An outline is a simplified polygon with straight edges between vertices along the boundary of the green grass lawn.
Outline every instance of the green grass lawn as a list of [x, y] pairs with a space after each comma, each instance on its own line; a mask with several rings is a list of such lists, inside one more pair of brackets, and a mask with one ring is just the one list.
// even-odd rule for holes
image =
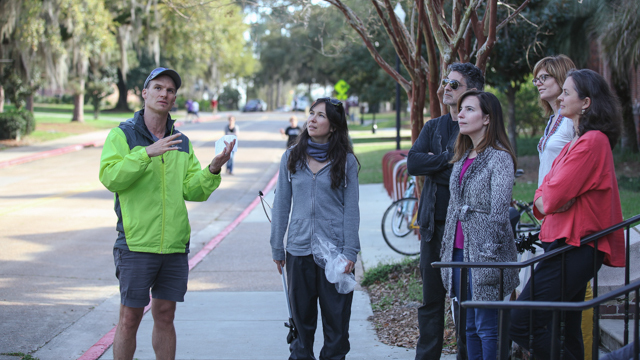
[[[34, 109], [34, 116], [36, 124], [36, 130], [22, 139], [22, 144], [29, 144], [52, 140], [88, 132], [112, 128], [118, 125], [118, 123], [124, 121], [133, 115], [128, 113], [101, 112], [98, 119], [94, 120], [92, 106], [84, 108], [85, 122], [81, 123], [77, 122], [71, 122], [73, 107], [71, 104], [35, 104]], [[11, 105], [7, 105], [4, 109], [11, 110], [15, 108]]]
[[[381, 113], [375, 114], [376, 122], [378, 129], [389, 128], [396, 128], [396, 113], [394, 112], [392, 113]], [[359, 121], [357, 124], [350, 123], [348, 126], [350, 130], [371, 130], [371, 121], [373, 118], [373, 114], [365, 114], [364, 117], [365, 121], [365, 125], [359, 125]], [[405, 113], [401, 113], [401, 127], [410, 129], [411, 125], [409, 115]]]
[[[359, 183], [361, 184], [382, 183], [382, 157], [389, 151], [395, 150], [396, 146], [395, 142], [379, 142], [377, 143], [370, 143], [354, 144], [354, 151], [361, 165], [361, 169], [359, 175]], [[410, 149], [411, 144], [410, 141], [401, 142], [401, 149]]]

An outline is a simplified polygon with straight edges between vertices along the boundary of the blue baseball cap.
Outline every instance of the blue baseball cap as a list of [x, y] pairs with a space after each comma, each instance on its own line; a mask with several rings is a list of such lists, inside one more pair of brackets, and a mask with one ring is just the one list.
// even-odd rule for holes
[[147, 88], [149, 82], [154, 79], [161, 75], [166, 75], [172, 78], [176, 86], [176, 90], [180, 89], [181, 83], [181, 79], [178, 73], [174, 70], [162, 67], [158, 67], [152, 71], [145, 81], [143, 88]]

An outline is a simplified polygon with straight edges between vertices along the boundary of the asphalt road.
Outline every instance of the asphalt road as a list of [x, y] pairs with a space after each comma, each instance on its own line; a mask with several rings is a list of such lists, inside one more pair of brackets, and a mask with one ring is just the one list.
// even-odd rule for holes
[[[112, 247], [116, 237], [115, 227], [116, 217], [113, 208], [113, 195], [102, 186], [98, 179], [99, 159], [102, 148], [89, 148], [76, 152], [0, 169], [0, 244], [0, 353], [21, 352], [28, 353], [38, 349], [118, 292], [118, 284], [114, 274]], [[233, 176], [224, 174], [220, 188], [205, 203], [188, 203], [192, 233], [191, 254], [195, 254], [207, 242], [242, 212], [276, 173], [285, 142], [278, 130], [287, 126], [289, 113], [252, 113], [236, 115], [240, 132]], [[192, 277], [189, 286], [190, 290], [238, 290], [278, 291], [282, 288], [277, 276], [252, 281], [241, 281], [234, 272], [218, 269], [210, 274], [205, 271]], [[223, 135], [226, 117], [216, 121], [185, 125], [180, 128], [192, 141], [196, 154], [204, 167], [214, 156], [214, 142]], [[229, 254], [229, 261], [240, 258], [242, 254]], [[107, 331], [115, 324], [102, 324]]]

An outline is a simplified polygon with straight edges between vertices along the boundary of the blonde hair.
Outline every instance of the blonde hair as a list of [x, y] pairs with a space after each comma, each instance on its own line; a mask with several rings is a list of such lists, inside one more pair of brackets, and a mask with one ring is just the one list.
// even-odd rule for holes
[[[560, 54], [560, 55], [546, 57], [537, 62], [533, 70], [534, 79], [540, 70], [546, 70], [548, 74], [552, 76], [561, 88], [563, 85], [567, 77], [567, 73], [572, 69], [576, 69], [575, 65], [571, 59], [565, 55]], [[539, 98], [539, 104], [544, 110], [547, 117], [553, 115], [553, 110], [550, 104], [546, 101]], [[556, 105], [559, 105], [559, 102], [556, 98]]]

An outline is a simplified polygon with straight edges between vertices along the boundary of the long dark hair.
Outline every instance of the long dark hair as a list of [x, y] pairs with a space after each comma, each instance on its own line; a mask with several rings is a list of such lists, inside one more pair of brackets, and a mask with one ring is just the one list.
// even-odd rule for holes
[[[338, 100], [327, 98], [320, 98], [315, 101], [311, 108], [311, 110], [318, 104], [323, 101], [326, 105], [326, 112], [331, 128], [335, 129], [330, 134], [329, 141], [328, 158], [331, 163], [331, 167], [330, 172], [332, 189], [337, 189], [345, 179], [345, 173], [347, 158], [347, 154], [353, 154], [353, 150], [349, 139], [347, 123], [343, 104]], [[305, 128], [297, 138], [296, 145], [292, 147], [288, 162], [288, 168], [291, 174], [295, 173], [298, 166], [302, 167], [306, 161], [309, 136], [308, 130], [305, 125]], [[359, 162], [356, 158], [359, 167]]]
[[[489, 122], [487, 130], [484, 137], [475, 149], [478, 154], [482, 152], [489, 146], [506, 152], [512, 157], [514, 166], [514, 172], [517, 167], [517, 160], [511, 145], [505, 129], [501, 105], [496, 96], [491, 93], [477, 90], [469, 90], [461, 95], [457, 104], [459, 110], [464, 99], [470, 96], [474, 96], [478, 99], [482, 113], [489, 116]], [[459, 132], [455, 147], [455, 153], [451, 162], [454, 163], [462, 159], [467, 150], [473, 149], [473, 142], [469, 136]]]
[[568, 73], [566, 77], [571, 77], [575, 85], [575, 89], [579, 98], [582, 100], [589, 96], [591, 104], [579, 118], [578, 129], [578, 136], [582, 136], [587, 132], [593, 130], [598, 130], [605, 134], [608, 138], [612, 149], [614, 148], [621, 134], [622, 122], [621, 107], [618, 98], [614, 95], [605, 79], [601, 75], [594, 71], [587, 69], [573, 70]]

